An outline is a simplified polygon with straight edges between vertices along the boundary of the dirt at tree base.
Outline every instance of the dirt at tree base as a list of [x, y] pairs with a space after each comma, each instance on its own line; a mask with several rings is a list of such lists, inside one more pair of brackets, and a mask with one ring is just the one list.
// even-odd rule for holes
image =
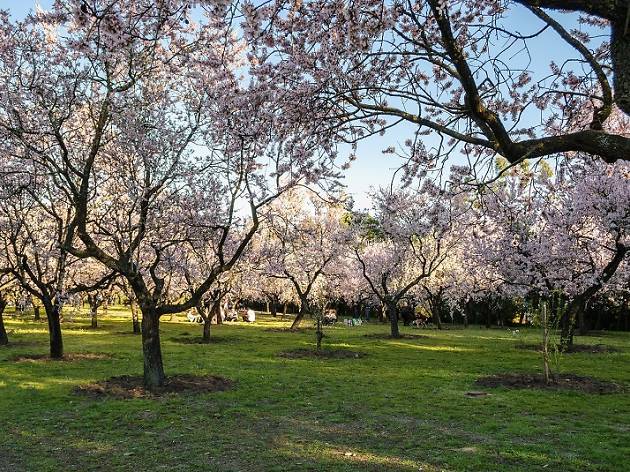
[[369, 333], [364, 335], [364, 337], [374, 339], [396, 340], [405, 339], [430, 339], [430, 336], [425, 335], [421, 334], [402, 334], [398, 337], [394, 337], [390, 334], [382, 333]]
[[185, 336], [180, 336], [178, 337], [171, 337], [170, 340], [172, 342], [189, 345], [202, 345], [206, 344], [208, 345], [222, 343], [237, 342], [238, 340], [236, 337], [212, 336], [208, 342], [204, 341], [202, 337], [196, 336], [191, 337]]
[[127, 375], [112, 377], [106, 380], [86, 385], [78, 386], [73, 389], [74, 394], [95, 399], [112, 398], [122, 399], [145, 398], [153, 398], [168, 394], [178, 394], [205, 393], [230, 390], [236, 382], [222, 377], [209, 375], [205, 376], [198, 376], [190, 374], [180, 374], [167, 377], [165, 384], [161, 387], [151, 390], [145, 388], [142, 376], [131, 376]]
[[365, 357], [365, 353], [353, 351], [345, 349], [322, 349], [318, 351], [314, 349], [301, 348], [297, 349], [280, 352], [278, 356], [289, 359], [355, 359]]
[[49, 354], [24, 354], [13, 356], [7, 359], [7, 361], [16, 362], [70, 362], [88, 360], [104, 360], [113, 358], [112, 354], [106, 353], [76, 352], [78, 353], [67, 353], [60, 359], [52, 359]]
[[[588, 345], [584, 344], [574, 344], [561, 351], [563, 354], [580, 353], [589, 353], [593, 354], [614, 353], [621, 352], [621, 350], [615, 347], [603, 344]], [[532, 350], [542, 352], [542, 344], [516, 344], [517, 349]]]
[[560, 374], [554, 375], [551, 382], [547, 384], [542, 374], [529, 374], [508, 373], [482, 377], [476, 380], [475, 384], [479, 386], [492, 388], [501, 387], [512, 389], [537, 389], [560, 390], [567, 390], [595, 394], [603, 394], [620, 393], [624, 391], [623, 387], [615, 383], [601, 380], [586, 376], [580, 376], [572, 374]]

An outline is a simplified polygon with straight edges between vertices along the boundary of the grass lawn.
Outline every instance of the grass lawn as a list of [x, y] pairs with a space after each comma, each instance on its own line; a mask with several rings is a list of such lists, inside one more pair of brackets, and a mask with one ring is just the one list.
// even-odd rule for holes
[[[365, 357], [341, 359], [291, 359], [277, 355], [282, 351], [314, 345], [314, 331], [291, 333], [267, 330], [290, 324], [262, 316], [255, 325], [231, 324], [212, 328], [218, 342], [211, 345], [181, 344], [176, 338], [201, 335], [201, 326], [175, 320], [162, 322], [162, 343], [166, 372], [221, 375], [237, 382], [232, 390], [216, 393], [167, 395], [156, 399], [96, 400], [72, 394], [72, 387], [124, 374], [142, 373], [141, 337], [130, 335], [131, 323], [126, 312], [111, 310], [98, 330], [90, 330], [87, 317], [63, 324], [66, 352], [112, 353], [112, 359], [65, 362], [13, 362], [7, 359], [15, 355], [47, 353], [47, 325], [5, 317], [14, 347], [0, 348], [0, 471], [110, 471], [114, 470], [219, 471], [420, 471], [588, 471], [622, 471], [630, 469], [630, 393], [604, 395], [538, 390], [482, 389], [473, 383], [480, 376], [505, 372], [539, 372], [541, 363], [540, 353], [516, 348], [517, 342], [539, 342], [539, 331], [522, 329], [517, 337], [506, 329], [414, 330], [402, 327], [403, 333], [425, 334], [427, 338], [378, 339], [364, 334], [387, 332], [387, 325], [339, 326], [326, 330], [325, 345], [362, 352]], [[577, 343], [602, 343], [619, 348], [620, 352], [595, 354], [578, 353], [561, 356], [555, 371], [586, 375], [630, 386], [630, 333], [606, 333], [600, 337], [577, 337]], [[481, 389], [492, 395], [468, 399], [464, 393]]]

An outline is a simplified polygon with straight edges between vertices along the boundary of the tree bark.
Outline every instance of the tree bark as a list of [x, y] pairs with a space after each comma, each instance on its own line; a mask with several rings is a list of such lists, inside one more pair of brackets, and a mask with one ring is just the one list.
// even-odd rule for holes
[[272, 300], [270, 304], [270, 312], [273, 318], [277, 317], [277, 304], [275, 300]]
[[585, 316], [585, 308], [584, 306], [577, 310], [577, 318], [579, 330], [579, 334], [583, 336], [587, 334], [588, 332], [589, 327]]
[[91, 328], [95, 329], [98, 328], [98, 309], [96, 306], [92, 306], [94, 307], [91, 307]]
[[304, 304], [301, 304], [299, 311], [290, 328], [292, 330], [297, 329], [299, 326], [305, 314], [306, 309], [305, 308]]
[[165, 377], [162, 358], [159, 328], [159, 316], [154, 307], [146, 307], [142, 306], [142, 339], [144, 363], [144, 386], [150, 390], [163, 386], [165, 382]]
[[564, 351], [573, 346], [573, 339], [576, 316], [582, 305], [582, 300], [575, 299], [571, 302], [570, 302], [562, 314], [560, 321], [561, 325], [560, 350]]
[[49, 302], [45, 303], [45, 309], [48, 323], [50, 347], [50, 358], [55, 359], [59, 359], [63, 358], [63, 343], [61, 327], [61, 307], [58, 302]]
[[212, 317], [206, 317], [203, 321], [203, 331], [202, 342], [207, 344], [211, 342], [211, 323]]
[[442, 322], [440, 314], [441, 307], [440, 302], [439, 300], [435, 300], [432, 307], [433, 309], [433, 316], [434, 322], [435, 322], [438, 329], [441, 330], [442, 328]]
[[38, 306], [34, 306], [34, 321], [39, 321], [41, 320], [40, 311], [40, 307]]
[[392, 338], [399, 338], [401, 337], [399, 329], [398, 318], [398, 311], [396, 302], [392, 301], [386, 302], [387, 316], [389, 317], [390, 325], [390, 333]]
[[213, 303], [209, 313], [205, 313], [203, 310], [203, 307], [198, 306], [197, 310], [202, 318], [203, 322], [203, 334], [202, 339], [203, 343], [211, 343], [211, 324], [213, 319], [216, 319], [217, 325], [221, 317], [221, 300], [213, 302]]
[[4, 323], [3, 315], [7, 304], [7, 301], [4, 297], [0, 296], [0, 346], [8, 345], [9, 341], [7, 332]]
[[132, 315], [132, 320], [133, 334], [137, 335], [141, 334], [141, 329], [138, 314], [138, 308], [135, 302], [131, 301], [130, 303], [130, 307]]

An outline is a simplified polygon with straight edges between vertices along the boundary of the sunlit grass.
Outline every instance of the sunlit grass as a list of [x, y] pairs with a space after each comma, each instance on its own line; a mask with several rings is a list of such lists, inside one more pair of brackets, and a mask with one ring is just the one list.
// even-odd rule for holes
[[[308, 328], [295, 333], [267, 330], [288, 327], [291, 320], [261, 316], [256, 324], [236, 323], [213, 327], [213, 334], [222, 341], [211, 345], [180, 344], [177, 338], [201, 336], [202, 327], [177, 316], [161, 324], [166, 373], [220, 374], [237, 382], [234, 390], [203, 395], [181, 395], [152, 400], [92, 400], [72, 395], [73, 387], [117, 375], [142, 374], [141, 337], [130, 334], [131, 322], [126, 310], [115, 307], [100, 316], [98, 330], [90, 329], [87, 310], [63, 325], [66, 352], [111, 353], [112, 359], [65, 362], [10, 362], [10, 356], [47, 353], [46, 323], [6, 317], [11, 339], [24, 343], [0, 350], [0, 457], [4, 450], [19, 454], [23, 471], [150, 470], [199, 471], [408, 471], [625, 470], [629, 453], [630, 398], [627, 393], [600, 396], [570, 392], [494, 389], [487, 398], [465, 398], [464, 392], [480, 389], [473, 383], [479, 376], [508, 371], [534, 372], [540, 369], [540, 353], [516, 348], [516, 343], [539, 343], [538, 330], [522, 328], [516, 336], [506, 329], [454, 328], [445, 331], [402, 328], [404, 334], [424, 334], [426, 338], [380, 339], [364, 335], [389, 332], [386, 324], [325, 328], [324, 347], [365, 353], [361, 359], [285, 359], [278, 353], [298, 348], [315, 348], [315, 332]], [[579, 343], [606, 343], [622, 350], [608, 354], [573, 354], [559, 357], [553, 370], [610, 379], [630, 386], [630, 334], [608, 333], [602, 337], [577, 338]], [[305, 320], [303, 327], [312, 328], [311, 320]]]

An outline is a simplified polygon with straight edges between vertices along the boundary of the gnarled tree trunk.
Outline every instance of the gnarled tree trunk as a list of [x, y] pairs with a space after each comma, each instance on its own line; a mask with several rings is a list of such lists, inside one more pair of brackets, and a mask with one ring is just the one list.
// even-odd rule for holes
[[90, 308], [91, 326], [92, 330], [98, 328], [98, 304], [97, 295], [89, 294], [88, 297], [88, 305]]
[[390, 333], [392, 338], [399, 338], [401, 337], [399, 329], [398, 318], [398, 312], [397, 303], [392, 300], [386, 302], [387, 315], [389, 319], [390, 323]]
[[277, 317], [277, 303], [275, 299], [272, 299], [269, 304], [270, 306], [270, 313], [273, 318]]
[[165, 382], [165, 375], [163, 365], [160, 340], [159, 325], [159, 316], [156, 310], [152, 307], [142, 306], [142, 339], [144, 363], [144, 384], [149, 389], [154, 389], [163, 386]]
[[49, 334], [50, 348], [50, 357], [53, 359], [59, 359], [63, 358], [63, 343], [61, 327], [61, 306], [58, 301], [45, 301], [44, 306], [47, 318]]
[[133, 334], [141, 334], [141, 328], [139, 319], [138, 314], [138, 308], [137, 304], [133, 301], [130, 302], [130, 307], [132, 315], [132, 320]]
[[298, 313], [291, 326], [290, 329], [293, 330], [298, 328], [307, 310], [307, 304], [303, 302], [302, 302], [298, 311]]

